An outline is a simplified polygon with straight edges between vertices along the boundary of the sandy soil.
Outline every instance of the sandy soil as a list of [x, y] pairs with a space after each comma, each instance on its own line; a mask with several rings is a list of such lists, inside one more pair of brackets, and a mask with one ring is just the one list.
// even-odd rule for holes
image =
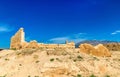
[[[0, 52], [0, 77], [91, 77], [89, 76], [94, 77], [120, 77], [120, 51], [111, 51], [112, 55], [112, 57], [97, 57], [90, 55], [89, 55], [82, 53], [78, 53], [79, 49], [71, 50], [68, 49], [63, 52], [68, 52], [66, 53], [60, 53], [56, 55], [54, 54], [51, 53], [55, 52], [61, 52], [59, 51], [46, 50], [36, 49], [32, 49], [30, 50], [4, 50]], [[52, 54], [48, 54], [47, 52], [52, 52], [50, 53]]]

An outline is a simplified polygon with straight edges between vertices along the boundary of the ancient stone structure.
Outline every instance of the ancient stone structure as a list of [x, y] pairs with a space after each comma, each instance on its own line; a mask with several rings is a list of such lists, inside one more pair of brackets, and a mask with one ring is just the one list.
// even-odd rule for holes
[[33, 40], [34, 41], [30, 41], [30, 43], [25, 41], [25, 36], [24, 29], [22, 28], [20, 28], [17, 33], [13, 36], [12, 36], [11, 40], [10, 49], [18, 49], [31, 48], [44, 48], [48, 49], [55, 48], [65, 48], [74, 49], [75, 47], [75, 43], [73, 42], [69, 42], [71, 43], [66, 42], [66, 44], [47, 44], [41, 43], [37, 43], [37, 41]]
[[12, 49], [21, 49], [23, 46], [25, 42], [24, 35], [25, 37], [25, 34], [23, 30], [23, 28], [20, 28], [18, 32], [13, 36], [12, 35], [10, 47]]
[[80, 52], [83, 52], [84, 53], [93, 55], [102, 57], [107, 56], [105, 57], [110, 57], [111, 55], [111, 54], [108, 49], [101, 44], [100, 44], [96, 46], [91, 46], [93, 45], [89, 44], [84, 43], [86, 44], [82, 44], [78, 47], [80, 47]]

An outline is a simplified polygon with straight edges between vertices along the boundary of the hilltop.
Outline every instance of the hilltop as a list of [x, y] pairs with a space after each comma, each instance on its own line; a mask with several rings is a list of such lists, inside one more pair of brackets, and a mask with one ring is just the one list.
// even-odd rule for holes
[[[66, 43], [64, 44], [49, 44], [39, 43], [35, 40], [33, 40], [29, 42], [25, 41], [25, 33], [23, 28], [20, 28], [11, 38], [10, 49], [6, 50], [2, 50], [0, 53], [0, 77], [119, 77], [120, 75], [119, 70], [120, 72], [120, 52], [118, 51], [109, 51], [117, 48], [119, 49], [118, 44], [116, 44], [114, 45], [113, 43], [109, 45], [110, 42], [108, 41], [85, 41], [81, 43], [77, 43], [79, 44], [79, 48], [75, 48], [75, 43], [66, 41]], [[105, 43], [107, 43], [108, 45], [104, 46]], [[103, 44], [98, 44], [101, 43]]]
[[99, 57], [91, 55], [86, 54], [78, 51], [80, 50], [78, 49], [73, 50], [69, 49], [53, 49], [55, 50], [47, 49], [48, 50], [40, 49], [24, 49], [22, 50], [4, 50], [0, 52], [0, 76], [7, 77], [95, 77], [93, 76], [102, 77], [119, 77], [120, 75], [119, 70], [120, 72], [120, 52], [116, 51], [115, 52], [111, 52], [113, 56], [109, 57]]
[[78, 48], [80, 44], [88, 43], [89, 44], [94, 45], [103, 44], [116, 43], [120, 43], [118, 41], [114, 41], [104, 40], [86, 40], [76, 43], [76, 48]]

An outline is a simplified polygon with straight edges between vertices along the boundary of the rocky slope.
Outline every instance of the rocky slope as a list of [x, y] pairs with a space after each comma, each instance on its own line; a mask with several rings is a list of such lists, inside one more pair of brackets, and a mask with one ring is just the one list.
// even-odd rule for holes
[[114, 51], [116, 52], [112, 52], [111, 51], [112, 55], [111, 57], [98, 57], [90, 55], [85, 54], [81, 52], [79, 52], [79, 49], [71, 50], [67, 49], [63, 50], [59, 49], [55, 50], [49, 49], [50, 50], [38, 49], [27, 49], [25, 50], [4, 50], [0, 52], [0, 77], [96, 77], [120, 77], [120, 52]]
[[79, 47], [80, 43], [81, 44], [87, 43], [93, 45], [104, 44], [115, 43], [119, 43], [117, 41], [113, 41], [103, 40], [86, 40], [84, 41], [78, 42], [76, 45], [76, 47]]

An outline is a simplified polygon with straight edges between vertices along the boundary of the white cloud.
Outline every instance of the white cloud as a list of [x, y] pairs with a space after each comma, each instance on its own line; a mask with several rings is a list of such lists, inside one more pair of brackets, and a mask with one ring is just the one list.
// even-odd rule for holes
[[87, 39], [85, 35], [87, 34], [85, 33], [76, 33], [78, 34], [74, 34], [66, 36], [53, 38], [49, 40], [49, 42], [56, 43], [65, 43], [66, 40], [71, 41], [75, 41], [73, 42], [78, 43], [79, 42]]
[[115, 35], [119, 33], [120, 33], [120, 30], [118, 30], [112, 33], [111, 34], [111, 35]]
[[11, 26], [4, 24], [0, 24], [0, 32], [9, 32], [13, 30], [14, 28]]
[[66, 37], [68, 36], [64, 37], [58, 37], [50, 39], [49, 41], [55, 43], [63, 43], [70, 38]]
[[66, 37], [59, 37], [51, 39], [51, 41], [56, 40], [68, 40], [70, 38]]

